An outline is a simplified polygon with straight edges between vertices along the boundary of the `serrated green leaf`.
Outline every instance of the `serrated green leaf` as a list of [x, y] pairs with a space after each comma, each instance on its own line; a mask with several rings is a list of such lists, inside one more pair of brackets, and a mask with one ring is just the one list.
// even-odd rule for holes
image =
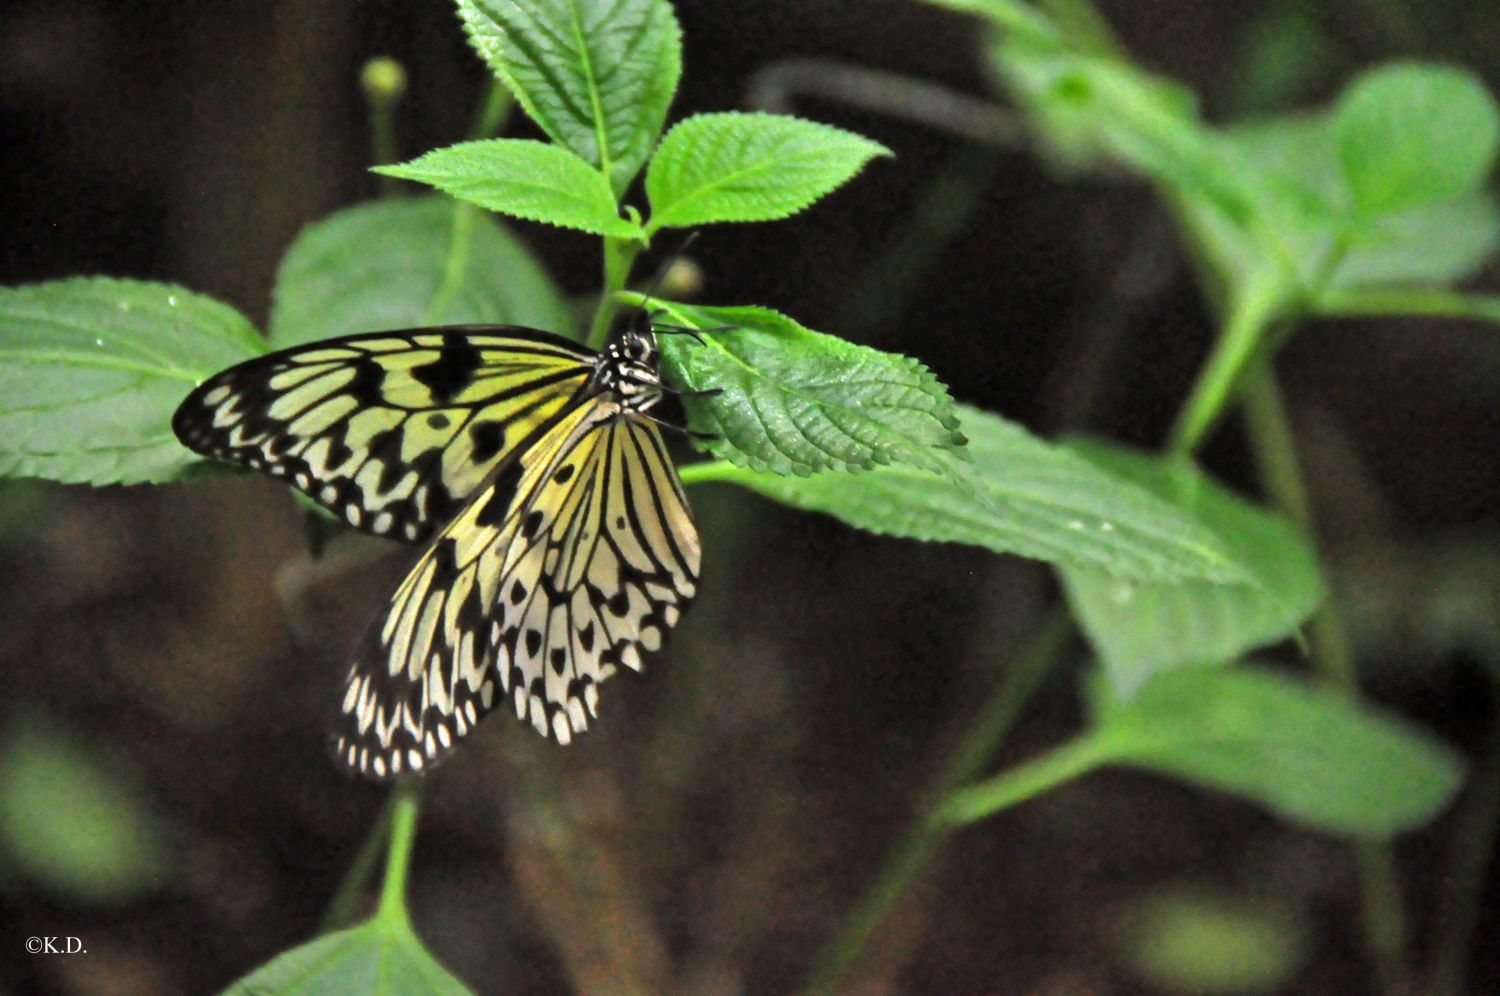
[[1466, 70], [1446, 66], [1408, 62], [1382, 65], [1357, 78], [1339, 98], [1335, 112], [1338, 153], [1356, 205], [1366, 215], [1397, 212], [1473, 193], [1492, 171], [1500, 144], [1500, 108], [1478, 77]]
[[1102, 763], [1120, 763], [1152, 770], [1250, 799], [1297, 823], [1333, 832], [1385, 837], [1426, 823], [1445, 807], [1461, 784], [1462, 765], [1454, 754], [1423, 731], [1396, 716], [1336, 692], [1260, 668], [1190, 668], [1156, 676], [1126, 703], [1101, 690], [1095, 738]]
[[405, 164], [373, 167], [374, 172], [428, 184], [459, 199], [515, 217], [606, 236], [629, 239], [644, 237], [639, 225], [619, 216], [614, 196], [605, 178], [568, 149], [537, 141], [517, 139], [488, 139], [439, 148]]
[[690, 390], [715, 390], [721, 393], [689, 404], [689, 422], [696, 431], [719, 435], [706, 448], [738, 465], [779, 474], [807, 474], [822, 470], [855, 471], [898, 461], [943, 472], [949, 464], [942, 451], [962, 444], [948, 391], [920, 362], [904, 356], [878, 351], [806, 329], [792, 319], [766, 308], [664, 306], [671, 316], [696, 328], [717, 329], [698, 340], [682, 335], [663, 337], [664, 365], [670, 380]]
[[32, 716], [15, 716], [10, 722], [0, 753], [0, 847], [6, 862], [55, 892], [92, 904], [119, 903], [163, 887], [170, 875], [174, 861], [156, 817], [110, 766], [108, 753], [50, 722]]
[[265, 351], [266, 345], [249, 321], [229, 306], [172, 285], [103, 278], [78, 278], [0, 290], [0, 476], [31, 476], [73, 483], [112, 484], [167, 481], [198, 459], [175, 440], [170, 427], [172, 414], [183, 397], [205, 376]]
[[[1171, 505], [992, 414], [956, 405], [972, 461], [947, 468], [966, 480], [962, 486], [947, 475], [906, 466], [885, 466], [856, 475], [825, 473], [804, 478], [779, 476], [740, 468], [716, 472], [712, 478], [730, 481], [792, 506], [835, 516], [848, 524], [882, 534], [922, 540], [956, 542], [1106, 573], [1123, 580], [1162, 582], [1194, 579], [1227, 583], [1245, 577], [1213, 535]], [[685, 468], [684, 477], [692, 480], [692, 468]]]
[[[278, 271], [270, 320], [270, 342], [277, 348], [362, 332], [456, 323], [508, 323], [568, 333], [574, 317], [551, 281], [523, 244], [491, 217], [440, 196], [386, 200], [351, 207], [306, 227], [291, 246]], [[450, 269], [455, 252], [462, 266], [461, 275], [450, 284]], [[431, 309], [441, 287], [443, 296], [435, 313]], [[469, 212], [468, 218], [456, 220], [459, 211]]]
[[621, 195], [637, 172], [659, 136], [681, 72], [681, 32], [670, 4], [663, 0], [458, 0], [458, 8], [471, 44], [547, 135], [604, 173], [615, 196]]
[[461, 996], [472, 992], [432, 957], [409, 927], [402, 920], [376, 919], [355, 927], [329, 934], [283, 953], [226, 989], [224, 996], [294, 996], [404, 996], [418, 992], [435, 996]]
[[645, 183], [652, 210], [648, 232], [664, 227], [686, 227], [717, 222], [741, 222], [774, 220], [795, 214], [848, 181], [873, 157], [891, 154], [884, 146], [842, 129], [783, 115], [720, 113], [696, 115], [673, 126], [650, 161]]
[[1113, 687], [1122, 695], [1130, 695], [1155, 673], [1188, 665], [1228, 661], [1257, 646], [1288, 637], [1316, 608], [1325, 593], [1316, 557], [1306, 540], [1284, 518], [1244, 502], [1194, 469], [1098, 442], [1070, 444], [1070, 448], [1102, 469], [1130, 481], [1171, 504], [1214, 536], [1239, 570], [1240, 578], [1232, 582], [1191, 580], [1165, 584], [1131, 581], [1086, 568], [1064, 565], [1059, 572], [1069, 604], [1098, 653]]

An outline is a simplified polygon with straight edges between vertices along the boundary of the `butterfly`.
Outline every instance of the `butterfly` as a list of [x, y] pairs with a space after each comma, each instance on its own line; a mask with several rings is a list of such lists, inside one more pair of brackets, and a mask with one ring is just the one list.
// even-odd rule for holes
[[428, 544], [354, 653], [332, 739], [333, 752], [343, 767], [381, 782], [425, 771], [442, 758], [502, 699], [543, 735], [566, 744], [597, 716], [599, 685], [623, 666], [640, 671], [643, 651], [657, 651], [695, 594], [700, 564], [699, 536], [678, 475], [665, 447], [654, 405], [673, 390], [662, 381], [653, 317], [642, 309], [598, 352], [545, 331], [502, 325], [462, 325], [354, 335], [274, 352], [231, 367], [200, 384], [174, 413], [173, 430], [182, 444], [201, 454], [282, 478], [358, 530]]

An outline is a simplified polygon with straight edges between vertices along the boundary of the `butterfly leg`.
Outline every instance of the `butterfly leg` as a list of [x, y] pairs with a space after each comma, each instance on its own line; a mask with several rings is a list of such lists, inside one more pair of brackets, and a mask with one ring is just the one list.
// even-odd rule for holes
[[690, 429], [672, 422], [662, 420], [647, 412], [636, 413], [662, 428], [682, 435], [686, 438], [703, 441], [715, 441], [722, 440], [722, 435], [715, 433], [706, 433]]
[[680, 397], [688, 398], [711, 397], [723, 394], [723, 388], [715, 388], [691, 390], [679, 390], [663, 384], [659, 388], [664, 392]]

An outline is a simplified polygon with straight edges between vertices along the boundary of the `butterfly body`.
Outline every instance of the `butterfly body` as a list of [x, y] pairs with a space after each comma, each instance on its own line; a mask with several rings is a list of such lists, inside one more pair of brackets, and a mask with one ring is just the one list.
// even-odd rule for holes
[[185, 400], [173, 421], [177, 436], [192, 449], [284, 478], [356, 528], [397, 539], [431, 540], [353, 656], [333, 740], [335, 755], [351, 770], [382, 780], [422, 771], [445, 755], [502, 698], [541, 733], [566, 744], [597, 714], [598, 686], [621, 665], [639, 670], [643, 651], [657, 650], [695, 593], [701, 552], [696, 527], [654, 418], [646, 413], [663, 397], [655, 337], [642, 314], [598, 353], [549, 333], [507, 326], [461, 326], [353, 336], [261, 356], [210, 378]]

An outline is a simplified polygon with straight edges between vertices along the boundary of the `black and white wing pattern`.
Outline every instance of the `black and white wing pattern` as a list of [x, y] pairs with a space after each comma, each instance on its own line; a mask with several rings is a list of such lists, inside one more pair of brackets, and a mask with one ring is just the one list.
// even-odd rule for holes
[[587, 384], [599, 361], [596, 352], [549, 333], [514, 326], [446, 327], [357, 335], [267, 354], [221, 372], [196, 388], [177, 410], [172, 424], [177, 437], [192, 450], [283, 478], [354, 527], [378, 535], [411, 541], [430, 538], [515, 447], [557, 416]]
[[695, 593], [700, 561], [699, 538], [677, 475], [654, 422], [608, 391], [586, 395], [563, 413], [536, 439], [504, 459], [428, 549], [396, 590], [387, 617], [370, 629], [348, 676], [332, 746], [343, 765], [380, 781], [423, 771], [441, 758], [494, 706], [503, 701], [544, 735], [566, 744], [597, 715], [598, 687], [622, 665], [639, 671], [643, 652], [658, 649]]

